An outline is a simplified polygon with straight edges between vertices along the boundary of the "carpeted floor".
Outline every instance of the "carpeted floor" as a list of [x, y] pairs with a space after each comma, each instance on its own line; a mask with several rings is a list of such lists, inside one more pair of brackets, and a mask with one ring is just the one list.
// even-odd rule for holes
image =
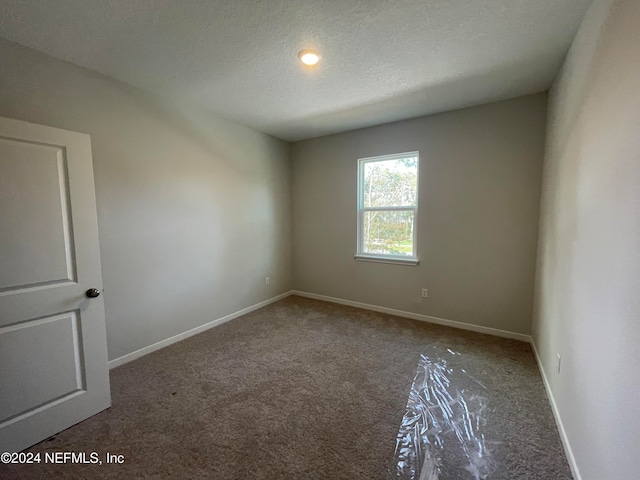
[[[460, 442], [442, 430], [444, 444], [430, 444], [422, 454], [438, 460], [437, 480], [474, 478], [559, 480], [572, 479], [534, 357], [528, 344], [298, 297], [291, 297], [110, 371], [113, 407], [27, 450], [33, 452], [65, 451], [124, 454], [125, 464], [79, 465], [0, 465], [0, 478], [49, 479], [85, 478], [259, 479], [316, 479], [345, 480], [398, 478], [396, 443], [417, 367], [426, 359], [449, 359], [451, 386], [469, 401], [455, 405], [482, 403], [482, 411], [467, 416], [474, 424], [471, 440], [482, 437], [484, 454], [491, 462], [491, 470], [474, 476]], [[472, 381], [472, 386], [456, 386], [456, 371]]]

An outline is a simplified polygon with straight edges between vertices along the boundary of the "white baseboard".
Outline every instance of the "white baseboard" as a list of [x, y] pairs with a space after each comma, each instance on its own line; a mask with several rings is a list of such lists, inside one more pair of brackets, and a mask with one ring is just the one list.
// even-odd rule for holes
[[513, 339], [530, 343], [532, 338], [528, 335], [482, 326], [444, 319], [436, 317], [393, 309], [385, 307], [316, 294], [294, 290], [290, 294], [354, 307], [393, 315], [445, 326], [496, 336]]
[[180, 341], [225, 323], [238, 317], [261, 308], [291, 295], [293, 291], [289, 291], [269, 299], [220, 318], [207, 323], [166, 339], [153, 344], [130, 353], [112, 360], [108, 362], [109, 369], [112, 369], [172, 344]]
[[582, 480], [576, 461], [571, 448], [567, 434], [560, 416], [560, 414], [552, 392], [539, 355], [535, 343], [532, 338], [531, 344], [543, 381], [544, 386], [551, 406], [552, 410], [559, 432], [560, 436], [565, 452], [574, 480]]

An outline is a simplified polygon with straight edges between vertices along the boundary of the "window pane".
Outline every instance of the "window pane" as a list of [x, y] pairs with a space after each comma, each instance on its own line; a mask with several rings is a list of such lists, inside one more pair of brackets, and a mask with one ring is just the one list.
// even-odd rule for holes
[[368, 211], [364, 213], [363, 224], [363, 253], [374, 254], [388, 255], [413, 256], [413, 243], [414, 211]]
[[408, 206], [416, 206], [417, 178], [417, 157], [411, 157], [380, 161], [371, 161], [364, 163], [364, 180], [363, 191], [365, 207]]

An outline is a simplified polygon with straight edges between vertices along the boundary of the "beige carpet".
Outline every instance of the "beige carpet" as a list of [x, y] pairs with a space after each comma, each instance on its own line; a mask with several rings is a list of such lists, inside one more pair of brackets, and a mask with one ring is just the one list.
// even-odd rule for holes
[[[422, 354], [428, 359], [450, 359], [452, 384], [448, 386], [482, 407], [481, 418], [470, 417], [475, 423], [473, 439], [481, 436], [492, 469], [475, 478], [460, 440], [445, 430], [425, 434], [424, 440], [443, 439], [444, 445], [429, 444], [420, 455], [431, 455], [438, 468], [438, 480], [474, 478], [559, 480], [571, 477], [534, 358], [527, 344], [293, 296], [111, 371], [113, 407], [31, 448], [30, 452], [70, 451], [124, 454], [125, 464], [0, 466], [0, 478], [47, 479], [139, 478], [210, 479], [367, 479], [402, 478], [397, 467], [396, 440], [406, 410], [408, 397]], [[456, 386], [456, 377], [464, 374], [469, 384]]]

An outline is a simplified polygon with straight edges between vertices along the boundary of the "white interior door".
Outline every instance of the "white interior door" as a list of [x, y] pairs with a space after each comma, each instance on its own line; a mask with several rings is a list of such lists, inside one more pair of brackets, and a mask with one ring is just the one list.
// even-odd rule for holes
[[110, 398], [103, 297], [88, 298], [86, 291], [92, 288], [102, 290], [94, 184], [90, 139], [87, 135], [0, 117], [0, 451], [20, 451], [110, 406]]

